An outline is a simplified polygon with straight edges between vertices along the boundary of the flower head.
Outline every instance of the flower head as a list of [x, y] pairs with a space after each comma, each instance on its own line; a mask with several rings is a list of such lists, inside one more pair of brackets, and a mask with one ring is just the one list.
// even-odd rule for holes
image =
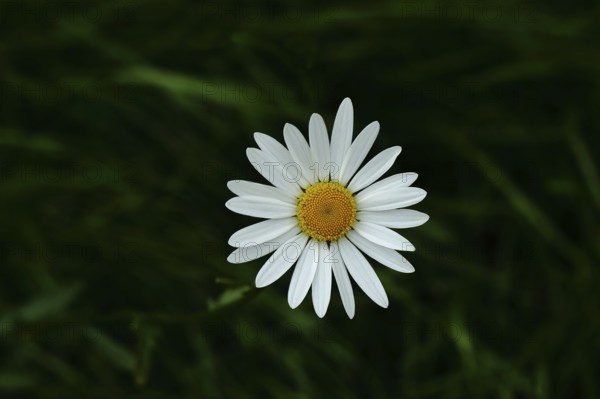
[[288, 303], [293, 308], [298, 307], [311, 289], [314, 308], [319, 317], [324, 317], [330, 301], [332, 281], [335, 277], [345, 310], [350, 318], [354, 317], [355, 307], [351, 278], [378, 305], [388, 308], [389, 302], [386, 293], [378, 277], [363, 253], [379, 263], [399, 272], [410, 273], [415, 269], [398, 251], [415, 251], [411, 243], [392, 229], [415, 227], [425, 223], [429, 218], [426, 214], [405, 208], [421, 201], [427, 195], [424, 190], [410, 186], [417, 178], [417, 173], [401, 173], [379, 180], [390, 168], [402, 149], [398, 146], [382, 151], [361, 168], [379, 132], [379, 122], [374, 122], [365, 127], [353, 141], [353, 105], [347, 97], [340, 106], [336, 116], [330, 142], [324, 121], [319, 114], [312, 114], [309, 123], [309, 143], [295, 126], [287, 123], [284, 128], [284, 140], [288, 148], [266, 134], [256, 133], [255, 138], [259, 148], [249, 148], [246, 154], [256, 170], [272, 184], [268, 185], [244, 181], [229, 181], [228, 188], [238, 196], [225, 203], [234, 212], [266, 220], [245, 228], [232, 235], [228, 243], [238, 248], [227, 258], [230, 263], [245, 263], [272, 254], [256, 276], [256, 287], [264, 287], [274, 282], [295, 265], [288, 293]]

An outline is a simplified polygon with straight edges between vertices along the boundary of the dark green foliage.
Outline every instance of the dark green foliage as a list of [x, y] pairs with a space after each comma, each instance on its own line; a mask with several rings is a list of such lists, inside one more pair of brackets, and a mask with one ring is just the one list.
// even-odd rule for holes
[[[600, 396], [599, 335], [600, 185], [598, 176], [600, 52], [597, 3], [539, 2], [301, 2], [83, 1], [0, 1], [0, 204], [3, 228], [0, 234], [0, 398], [8, 398], [362, 398], [594, 398]], [[244, 156], [258, 130], [282, 139], [283, 124], [290, 121], [305, 132], [311, 112], [320, 112], [330, 127], [338, 104], [347, 95], [355, 102], [356, 130], [377, 119], [383, 127], [372, 154], [395, 144], [404, 148], [392, 172], [418, 172], [417, 186], [429, 191], [426, 200], [414, 208], [432, 216], [426, 226], [402, 232], [418, 249], [407, 256], [418, 271], [410, 276], [375, 265], [391, 300], [390, 309], [380, 309], [355, 286], [357, 315], [348, 321], [335, 288], [326, 319], [316, 318], [309, 296], [295, 312], [286, 305], [290, 273], [267, 289], [255, 290], [254, 277], [265, 259], [242, 265], [227, 264], [229, 235], [253, 220], [225, 210], [228, 179], [261, 180]]]

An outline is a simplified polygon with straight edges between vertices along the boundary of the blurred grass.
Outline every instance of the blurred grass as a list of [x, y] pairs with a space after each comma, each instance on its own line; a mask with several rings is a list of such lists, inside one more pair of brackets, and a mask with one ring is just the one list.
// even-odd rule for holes
[[[222, 397], [529, 398], [598, 397], [599, 320], [598, 265], [600, 258], [598, 151], [600, 38], [597, 3], [523, 2], [450, 3], [433, 1], [364, 3], [222, 2], [89, 1], [84, 2], [26, 0], [0, 2], [0, 205], [4, 227], [0, 233], [1, 288], [0, 301], [0, 398], [218, 398]], [[353, 98], [357, 128], [378, 119], [383, 128], [373, 153], [391, 145], [403, 145], [403, 152], [392, 172], [419, 172], [418, 186], [428, 190], [428, 198], [416, 208], [432, 216], [424, 227], [403, 232], [418, 248], [409, 258], [418, 272], [405, 276], [376, 266], [392, 303], [388, 310], [379, 309], [355, 287], [358, 314], [352, 322], [346, 318], [336, 290], [326, 320], [315, 317], [309, 297], [297, 311], [289, 310], [285, 296], [291, 273], [268, 289], [256, 290], [252, 283], [262, 261], [239, 266], [226, 263], [228, 236], [253, 220], [228, 212], [226, 181], [237, 178], [260, 180], [243, 155], [256, 130], [281, 138], [284, 122], [294, 123], [305, 132], [311, 112], [320, 112], [330, 127], [340, 99]]]

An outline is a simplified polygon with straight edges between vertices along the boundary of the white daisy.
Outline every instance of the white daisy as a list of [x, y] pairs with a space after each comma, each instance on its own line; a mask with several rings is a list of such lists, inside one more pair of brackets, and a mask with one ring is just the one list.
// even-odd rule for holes
[[264, 287], [274, 282], [296, 264], [288, 291], [288, 302], [292, 309], [298, 307], [312, 286], [312, 298], [315, 311], [319, 317], [324, 317], [330, 301], [332, 280], [332, 273], [337, 283], [345, 310], [351, 319], [355, 314], [355, 305], [350, 275], [361, 289], [378, 305], [387, 309], [389, 302], [385, 291], [375, 272], [363, 254], [394, 270], [405, 273], [412, 273], [415, 269], [398, 251], [415, 251], [411, 243], [392, 229], [407, 228], [421, 225], [429, 219], [428, 215], [414, 210], [402, 209], [420, 202], [426, 195], [426, 191], [410, 186], [418, 178], [416, 173], [397, 174], [376, 182], [390, 168], [401, 151], [401, 147], [397, 146], [382, 151], [359, 170], [379, 133], [379, 122], [372, 122], [353, 140], [353, 107], [350, 99], [346, 97], [340, 105], [334, 123], [330, 142], [323, 118], [315, 112], [309, 120], [309, 144], [298, 129], [289, 123], [284, 126], [284, 137], [287, 148], [272, 137], [255, 132], [255, 139], [260, 149], [247, 148], [247, 156], [251, 163], [273, 186], [244, 181], [229, 181], [228, 188], [238, 196], [225, 203], [229, 209], [239, 214], [268, 219], [238, 231], [229, 239], [229, 244], [238, 248], [227, 258], [230, 263], [243, 263], [273, 253], [256, 276], [256, 287]]

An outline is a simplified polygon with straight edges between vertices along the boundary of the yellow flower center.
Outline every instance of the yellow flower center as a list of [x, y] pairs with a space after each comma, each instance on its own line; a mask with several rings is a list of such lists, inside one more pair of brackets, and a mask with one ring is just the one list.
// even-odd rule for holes
[[352, 227], [356, 220], [357, 207], [355, 198], [349, 190], [339, 183], [335, 182], [319, 182], [307, 188], [305, 192], [298, 198], [297, 215], [299, 225], [302, 231], [310, 237], [319, 241], [336, 241], [345, 236]]

